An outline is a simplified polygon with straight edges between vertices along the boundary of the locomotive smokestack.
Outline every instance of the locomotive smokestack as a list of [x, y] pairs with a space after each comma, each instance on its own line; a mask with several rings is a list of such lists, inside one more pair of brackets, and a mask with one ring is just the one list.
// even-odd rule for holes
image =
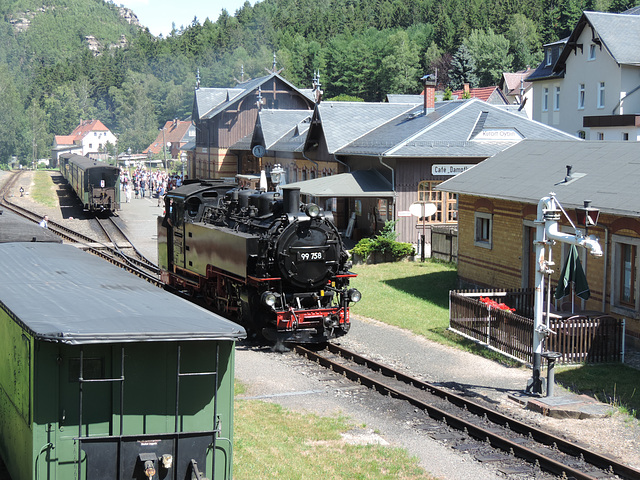
[[300, 209], [300, 187], [293, 187], [291, 188], [283, 188], [283, 204], [284, 212], [288, 214], [295, 214], [299, 213]]

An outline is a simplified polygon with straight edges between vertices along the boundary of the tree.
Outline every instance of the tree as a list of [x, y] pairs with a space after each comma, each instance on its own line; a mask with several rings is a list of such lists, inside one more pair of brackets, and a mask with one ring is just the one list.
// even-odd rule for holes
[[474, 58], [471, 55], [467, 47], [464, 43], [458, 48], [451, 61], [451, 68], [449, 72], [450, 84], [451, 88], [455, 90], [461, 89], [466, 82], [472, 87], [478, 86], [478, 78], [476, 74], [476, 67]]
[[31, 151], [28, 157], [29, 161], [35, 165], [39, 158], [48, 158], [51, 153], [52, 136], [48, 134], [47, 127], [47, 117], [45, 112], [39, 105], [35, 99], [32, 99], [31, 103], [26, 111], [26, 119], [27, 127], [26, 140], [30, 142], [31, 146]]
[[474, 59], [475, 65], [475, 71], [478, 78], [479, 86], [487, 86], [496, 85], [503, 73], [511, 70], [512, 66], [512, 55], [509, 54], [509, 41], [502, 35], [496, 34], [491, 30], [486, 31], [477, 30], [473, 30], [470, 36], [465, 40], [464, 44], [468, 49], [469, 55]]
[[419, 89], [419, 52], [416, 44], [410, 41], [408, 34], [400, 29], [397, 33], [390, 35], [386, 43], [385, 54], [381, 62], [381, 92], [386, 93], [399, 93], [401, 94], [412, 93]]
[[520, 13], [517, 13], [511, 17], [509, 27], [506, 33], [506, 37], [509, 41], [510, 45], [510, 52], [513, 56], [513, 70], [519, 70], [531, 66], [537, 65], [542, 59], [542, 52], [541, 48], [542, 40], [535, 23], [524, 15]]

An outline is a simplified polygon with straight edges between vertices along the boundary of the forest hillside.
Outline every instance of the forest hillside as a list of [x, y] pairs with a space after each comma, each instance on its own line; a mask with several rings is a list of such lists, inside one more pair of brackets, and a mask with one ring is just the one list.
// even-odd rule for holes
[[[137, 21], [135, 13], [104, 0], [4, 0], [0, 5], [0, 164], [5, 164], [15, 155], [24, 165], [36, 158], [48, 158], [54, 135], [69, 134], [82, 119], [98, 118], [118, 136], [118, 152], [131, 148], [135, 153], [148, 146], [166, 120], [189, 117], [198, 70], [202, 87], [224, 87], [266, 74], [275, 62], [282, 75], [300, 88], [310, 88], [314, 74], [318, 71], [326, 99], [348, 94], [369, 101], [382, 101], [388, 93], [420, 93], [420, 76], [437, 71], [439, 88], [458, 88], [464, 81], [479, 86], [495, 84], [503, 71], [515, 71], [540, 62], [542, 44], [568, 36], [583, 10], [620, 12], [635, 5], [635, 0], [387, 0], [265, 0], [246, 4], [235, 12], [223, 11], [215, 22], [194, 18], [191, 24], [174, 29], [167, 37], [155, 37]], [[110, 146], [110, 154], [118, 153]]]

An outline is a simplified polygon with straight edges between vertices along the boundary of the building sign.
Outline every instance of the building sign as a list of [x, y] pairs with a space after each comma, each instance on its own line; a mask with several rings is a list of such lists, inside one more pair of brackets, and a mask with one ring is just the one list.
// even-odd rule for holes
[[477, 134], [472, 140], [487, 141], [519, 141], [523, 139], [523, 137], [516, 129], [508, 128], [486, 128]]
[[412, 215], [410, 211], [398, 211], [397, 216], [400, 217], [411, 217]]
[[432, 167], [432, 175], [446, 175], [451, 176], [456, 175], [465, 171], [474, 165], [472, 164], [433, 164]]

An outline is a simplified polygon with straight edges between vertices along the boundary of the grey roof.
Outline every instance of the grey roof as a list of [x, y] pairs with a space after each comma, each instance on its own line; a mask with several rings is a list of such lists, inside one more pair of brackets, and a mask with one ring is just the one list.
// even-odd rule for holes
[[389, 181], [378, 172], [374, 170], [362, 170], [352, 172], [339, 174], [303, 181], [288, 184], [282, 188], [300, 187], [301, 193], [319, 197], [354, 197], [358, 198], [367, 197], [394, 197], [395, 193]]
[[236, 88], [200, 88], [195, 91], [195, 101], [196, 117], [201, 118], [208, 118], [208, 114], [218, 107], [234, 99], [244, 92], [244, 89]]
[[309, 98], [285, 79], [276, 73], [271, 73], [269, 75], [250, 80], [246, 82], [238, 84], [235, 88], [200, 88], [196, 90], [194, 110], [200, 119], [207, 119], [212, 118], [232, 105], [255, 91], [260, 86], [272, 78], [276, 78], [289, 86], [292, 90], [297, 92], [306, 98]]
[[[436, 103], [436, 110], [424, 116], [422, 107], [415, 108], [410, 112], [383, 125], [339, 150], [338, 154], [388, 157], [392, 158], [467, 157], [487, 158], [526, 138], [553, 140], [572, 139], [576, 137], [535, 121], [530, 120], [522, 114], [475, 99]], [[491, 140], [494, 136], [500, 139], [503, 132], [514, 132], [504, 140]]]
[[[276, 110], [264, 109], [259, 112], [257, 122], [263, 138], [264, 142], [263, 146], [268, 150], [272, 149], [276, 144], [286, 138], [299, 137], [298, 147], [303, 141], [303, 134], [307, 132], [313, 112], [309, 110]], [[276, 150], [282, 151], [281, 147]]]
[[564, 74], [564, 68], [560, 68], [556, 71], [555, 67], [566, 43], [568, 41], [568, 37], [566, 38], [555, 42], [549, 43], [544, 45], [546, 53], [546, 48], [551, 48], [552, 52], [552, 60], [550, 65], [546, 65], [546, 56], [536, 69], [535, 69], [533, 73], [526, 78], [527, 81], [533, 81], [552, 78], [562, 78]]
[[45, 242], [62, 243], [62, 239], [47, 229], [40, 227], [39, 224], [29, 221], [22, 217], [7, 210], [0, 210], [0, 243], [13, 242]]
[[[568, 45], [579, 37], [587, 22], [593, 26], [597, 36], [618, 64], [640, 65], [640, 16], [636, 15], [605, 13], [599, 12], [585, 11], [571, 35]], [[560, 61], [564, 60], [568, 57], [570, 48], [565, 47], [565, 51], [561, 54]]]
[[[592, 200], [592, 206], [606, 213], [629, 216], [640, 216], [640, 202], [637, 191], [640, 180], [640, 163], [638, 155], [640, 146], [635, 142], [578, 141], [554, 141], [526, 140], [478, 164], [439, 185], [438, 189], [443, 191], [536, 204], [551, 192], [555, 192], [558, 200], [566, 209], [582, 206], [584, 200]], [[565, 182], [566, 165], [571, 165], [573, 181]]]
[[154, 341], [235, 340], [246, 336], [242, 327], [159, 288], [97, 257], [79, 250], [75, 246], [49, 243], [0, 243], [0, 307], [19, 320], [37, 339], [72, 344]]
[[424, 100], [424, 96], [421, 94], [387, 94], [387, 101], [390, 103], [409, 103], [418, 105], [419, 104], [423, 104]]
[[334, 154], [340, 149], [385, 123], [406, 113], [414, 108], [413, 104], [374, 103], [366, 102], [323, 102], [317, 105], [315, 115], [317, 115], [321, 123], [329, 154]]

